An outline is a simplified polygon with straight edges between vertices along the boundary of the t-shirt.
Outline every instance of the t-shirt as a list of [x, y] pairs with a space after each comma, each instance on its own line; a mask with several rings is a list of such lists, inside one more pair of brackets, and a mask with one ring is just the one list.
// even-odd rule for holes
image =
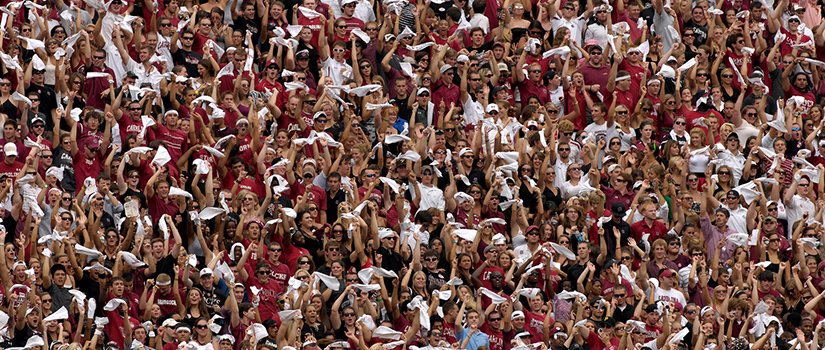
[[255, 287], [260, 289], [258, 296], [260, 298], [259, 309], [262, 320], [269, 319], [278, 316], [277, 297], [283, 289], [276, 281], [271, 279], [265, 284], [260, 283], [256, 276], [252, 275], [247, 281], [247, 286], [251, 287]]
[[[83, 184], [83, 182], [87, 177], [97, 178], [97, 175], [101, 173], [103, 169], [101, 159], [102, 159], [102, 155], [99, 151], [94, 157], [90, 159], [85, 156], [85, 151], [78, 151], [78, 152], [73, 163], [75, 174], [76, 184]], [[75, 195], [79, 193], [83, 185], [79, 186], [76, 186]]]

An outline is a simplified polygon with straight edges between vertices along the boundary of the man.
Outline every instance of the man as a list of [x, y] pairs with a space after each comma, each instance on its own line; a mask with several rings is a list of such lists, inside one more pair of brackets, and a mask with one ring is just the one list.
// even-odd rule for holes
[[515, 248], [514, 252], [515, 252], [518, 258], [525, 260], [530, 259], [537, 250], [541, 248], [540, 235], [538, 226], [532, 225], [527, 228], [525, 236], [526, 240], [526, 243]]
[[341, 9], [342, 15], [338, 18], [344, 20], [347, 24], [347, 29], [346, 34], [347, 36], [351, 33], [354, 28], [363, 29], [365, 25], [364, 20], [355, 17], [356, 7], [361, 4], [358, 0], [342, 0], [341, 3]]
[[24, 168], [24, 164], [20, 162], [17, 162], [17, 155], [18, 157], [17, 146], [13, 143], [5, 143], [3, 150], [5, 157], [2, 163], [0, 163], [0, 175], [4, 175], [12, 179], [17, 178], [17, 174]]
[[667, 259], [675, 264], [678, 269], [680, 269], [691, 264], [690, 259], [687, 255], [681, 253], [681, 246], [682, 246], [680, 238], [676, 235], [671, 233], [664, 238], [667, 243], [666, 253]]
[[314, 203], [319, 211], [316, 221], [320, 223], [327, 223], [327, 212], [328, 208], [327, 201], [327, 194], [321, 187], [317, 186], [313, 183], [317, 175], [314, 164], [310, 162], [305, 162], [303, 168], [301, 181], [298, 181], [291, 172], [287, 172], [287, 179], [290, 183], [291, 192], [290, 197], [294, 199], [300, 196], [306, 197], [306, 203]]
[[659, 273], [659, 288], [655, 287], [655, 285], [651, 285], [654, 295], [654, 301], [662, 301], [668, 303], [674, 303], [677, 308], [682, 309], [687, 303], [684, 294], [678, 289], [678, 285], [675, 283], [677, 274], [676, 272], [670, 269], [665, 269]]
[[[714, 211], [715, 216], [712, 224], [710, 217], [706, 202], [708, 194], [704, 191], [700, 211], [700, 223], [709, 253], [708, 258], [709, 262], [716, 253], [709, 251], [718, 245], [722, 239], [736, 232], [729, 228], [727, 224], [730, 215], [727, 209], [720, 207]], [[726, 262], [730, 257], [735, 247], [732, 242], [727, 242], [725, 249], [721, 250], [719, 259]], [[708, 188], [714, 188], [715, 184], [715, 180], [711, 179]]]
[[[382, 262], [380, 267], [390, 271], [400, 271], [403, 266], [403, 260], [400, 254], [395, 249], [396, 234], [390, 230], [373, 230], [373, 245], [375, 252], [383, 257]], [[392, 292], [392, 286], [391, 281], [388, 277], [384, 277], [385, 279], [386, 286], [389, 292]], [[445, 318], [446, 316], [446, 308], [445, 310]]]
[[427, 210], [431, 208], [435, 208], [442, 212], [445, 210], [446, 202], [444, 196], [443, 191], [437, 187], [433, 180], [435, 178], [435, 174], [432, 165], [425, 165], [421, 167], [421, 182], [418, 183], [417, 190], [414, 192], [413, 201], [419, 211]]
[[200, 284], [195, 286], [202, 291], [204, 301], [208, 307], [215, 312], [220, 312], [221, 308], [225, 303], [227, 296], [224, 292], [216, 287], [217, 282], [212, 269], [205, 267], [199, 272], [200, 280]]
[[[316, 267], [316, 271], [327, 275], [331, 275], [331, 269], [332, 263], [341, 259], [341, 245], [336, 241], [328, 241], [325, 245], [323, 250], [324, 264]], [[320, 260], [316, 260], [317, 264], [321, 262]], [[346, 271], [346, 265], [344, 265], [345, 269]]]
[[[624, 204], [619, 202], [613, 202], [610, 207], [611, 218], [612, 219], [602, 225], [604, 229], [605, 233], [604, 237], [607, 244], [606, 259], [617, 259], [621, 258], [614, 256], [617, 246], [627, 246], [627, 240], [632, 234], [631, 227], [624, 219], [626, 211]], [[594, 241], [599, 239], [596, 225], [593, 225], [590, 236]], [[618, 233], [618, 241], [617, 238], [617, 231]], [[593, 235], [595, 232], [596, 236]]]
[[199, 77], [200, 75], [197, 68], [199, 62], [203, 59], [203, 55], [195, 51], [194, 43], [196, 34], [187, 29], [182, 32], [177, 32], [173, 34], [170, 40], [172, 43], [181, 42], [180, 48], [178, 45], [171, 45], [170, 51], [175, 65], [180, 65], [185, 66], [188, 77]]
[[[180, 124], [179, 113], [175, 110], [169, 109], [164, 115], [165, 124], [161, 121], [160, 114], [158, 114], [158, 121], [151, 127], [156, 130], [157, 139], [164, 141], [167, 150], [172, 160], [180, 159], [184, 150], [189, 150], [189, 139], [187, 133], [180, 129]], [[176, 164], [176, 162], [171, 162], [168, 164]]]
[[426, 126], [433, 125], [433, 113], [435, 109], [435, 105], [430, 101], [430, 90], [425, 87], [419, 87], [416, 93], [416, 100], [412, 107], [412, 114], [415, 117], [414, 124], [422, 124]]
[[[685, 29], [692, 28], [696, 36], [696, 38], [694, 42], [698, 42], [702, 43], [706, 42], [709, 34], [709, 24], [708, 20], [709, 16], [706, 15], [704, 7], [699, 6], [695, 6], [691, 12], [692, 18], [686, 22], [684, 26]], [[775, 10], [774, 13], [781, 13], [784, 11], [779, 11]]]
[[551, 22], [554, 34], [562, 27], [567, 27], [571, 35], [569, 40], [575, 40], [575, 42], [582, 43], [581, 36], [583, 28], [585, 28], [587, 20], [593, 12], [593, 1], [587, 1], [587, 8], [581, 16], [576, 17], [576, 8], [572, 1], [566, 1], [560, 11], [558, 11], [554, 3], [550, 3], [548, 10], [548, 15], [552, 18]]
[[[444, 64], [439, 68], [435, 68], [435, 62], [440, 62], [440, 60], [434, 60], [431, 64], [431, 75], [433, 80], [432, 85], [432, 101], [436, 109], [441, 110], [447, 110], [452, 106], [459, 106], [460, 102], [460, 87], [452, 82], [456, 69], [448, 64]], [[433, 124], [438, 125], [438, 115], [434, 115]], [[442, 57], [443, 53], [438, 53], [435, 57]], [[441, 50], [444, 52], [448, 50]]]
[[322, 67], [325, 71], [325, 76], [332, 78], [333, 84], [336, 85], [342, 85], [349, 75], [351, 76], [353, 68], [345, 61], [346, 47], [346, 43], [342, 41], [334, 41], [332, 48], [332, 55], [330, 55], [330, 46], [327, 42], [326, 38], [326, 34], [322, 34], [322, 41], [319, 52]]
[[450, 278], [448, 273], [442, 269], [438, 269], [439, 256], [438, 252], [432, 248], [423, 253], [422, 260], [423, 271], [427, 280], [427, 289], [440, 289]]
[[593, 104], [593, 108], [591, 110], [592, 122], [583, 130], [588, 133], [587, 140], [596, 143], [603, 140], [607, 143], [606, 137], [608, 133], [608, 130], [615, 130], [615, 125], [613, 121], [613, 114], [608, 114], [607, 106], [602, 101], [598, 101]]
[[[537, 63], [530, 63], [527, 68], [527, 78], [524, 74], [524, 70], [520, 69], [515, 69], [514, 74], [516, 81], [523, 103], [526, 102], [526, 99], [531, 96], [537, 96], [542, 106], [545, 105], [550, 101], [550, 93], [546, 86], [542, 83], [542, 76], [543, 74], [541, 65]], [[521, 67], [525, 64], [527, 56], [527, 52], [525, 49], [516, 64], [517, 67]]]
[[495, 245], [488, 245], [484, 250], [484, 255], [485, 259], [479, 267], [475, 271], [473, 274], [474, 277], [480, 279], [484, 287], [492, 290], [495, 292], [501, 290], [501, 285], [493, 286], [491, 280], [494, 278], [503, 278], [504, 272], [501, 268], [495, 265], [496, 259], [498, 255]]
[[[103, 171], [103, 159], [105, 156], [104, 151], [107, 147], [109, 142], [107, 138], [104, 144], [99, 143], [98, 139], [93, 137], [86, 138], [82, 145], [78, 145], [73, 136], [72, 141], [72, 154], [75, 159], [73, 165], [75, 171], [76, 183], [80, 184], [84, 183], [85, 179], [89, 177], [95, 178], [97, 174]], [[75, 194], [79, 193], [83, 186], [77, 186]], [[73, 134], [76, 134], [76, 128], [73, 128]], [[80, 151], [83, 155], [76, 155]], [[108, 127], [107, 132], [111, 129]]]
[[[637, 242], [642, 242], [642, 236], [649, 233], [648, 241], [652, 242], [664, 237], [667, 233], [668, 229], [666, 225], [657, 219], [658, 215], [658, 205], [652, 202], [646, 202], [640, 209], [644, 218], [630, 226], [632, 235]], [[642, 185], [643, 190], [645, 185]]]
[[[249, 1], [243, 1], [240, 6], [240, 12], [232, 11], [233, 24], [229, 32], [228, 37], [231, 38], [234, 31], [240, 31], [245, 37], [247, 32], [251, 32], [252, 36], [252, 43], [258, 43], [260, 38], [261, 16], [256, 13], [256, 7], [254, 3]], [[218, 25], [218, 23], [213, 23], [213, 25]]]
[[383, 193], [377, 189], [375, 187], [379, 181], [378, 176], [380, 169], [377, 165], [371, 165], [362, 170], [359, 179], [361, 185], [358, 189], [359, 198], [366, 199], [374, 199], [380, 206], [383, 201]]
[[807, 214], [808, 219], [816, 213], [816, 205], [810, 200], [809, 196], [812, 184], [810, 179], [806, 176], [801, 175], [801, 170], [797, 169], [794, 175], [790, 188], [785, 192], [784, 199], [786, 210], [788, 229], [788, 239], [791, 239], [794, 223], [802, 219]]
[[341, 175], [337, 172], [332, 172], [327, 178], [327, 183], [328, 187], [326, 199], [327, 207], [326, 214], [328, 222], [334, 222], [338, 220], [338, 215], [339, 205], [347, 200], [347, 193], [342, 186]]
[[[575, 284], [578, 280], [582, 273], [586, 273], [588, 265], [594, 266], [590, 259], [591, 246], [588, 241], [581, 241], [577, 244], [576, 259], [575, 263], [562, 268], [563, 271], [567, 273], [568, 279]], [[598, 277], [601, 273], [597, 271], [593, 274]], [[596, 266], [597, 270], [598, 266]]]
[[[270, 319], [277, 316], [278, 310], [277, 304], [278, 300], [278, 295], [284, 290], [278, 282], [271, 278], [272, 272], [267, 262], [260, 262], [255, 265], [254, 274], [251, 275], [242, 270], [241, 276], [248, 287], [255, 287], [259, 290], [257, 296], [259, 303], [258, 309], [261, 319]], [[258, 243], [252, 243], [249, 249], [246, 250], [238, 263], [239, 266], [245, 266], [248, 259], [252, 251], [257, 251]]]
[[615, 289], [621, 286], [628, 290], [632, 290], [632, 286], [629, 281], [621, 277], [621, 266], [618, 260], [608, 260], [605, 264], [604, 269], [606, 277], [603, 281], [603, 287], [601, 295], [608, 299], [614, 298], [616, 293]]
[[593, 45], [589, 47], [588, 52], [590, 56], [586, 64], [579, 68], [579, 71], [583, 74], [585, 82], [585, 91], [591, 93], [591, 98], [597, 98], [596, 92], [600, 92], [605, 98], [611, 93], [607, 91], [608, 81], [608, 77], [610, 73], [610, 65], [603, 64], [603, 48], [599, 45]]
[[[392, 104], [398, 108], [398, 118], [409, 122], [412, 115], [412, 110], [409, 102], [414, 100], [410, 98], [410, 93], [408, 89], [408, 81], [407, 77], [402, 77], [400, 76], [394, 79], [395, 90], [396, 94], [395, 98], [391, 98], [388, 102]], [[362, 63], [360, 64], [366, 65], [366, 63]]]
[[731, 216], [728, 225], [736, 232], [749, 232], [747, 222], [747, 217], [748, 209], [745, 207], [739, 204], [740, 200], [740, 194], [735, 190], [731, 190], [726, 193], [725, 199], [721, 201], [717, 201], [715, 197], [711, 196], [707, 199], [711, 202], [711, 207], [724, 208], [729, 212]]
[[[165, 315], [173, 312], [177, 312], [178, 308], [174, 293], [178, 294], [182, 292], [179, 290], [173, 290], [172, 286], [173, 282], [169, 274], [162, 273], [157, 276], [156, 283], [158, 290], [154, 301], [159, 305], [162, 314]], [[151, 290], [151, 283], [147, 283], [146, 288]]]

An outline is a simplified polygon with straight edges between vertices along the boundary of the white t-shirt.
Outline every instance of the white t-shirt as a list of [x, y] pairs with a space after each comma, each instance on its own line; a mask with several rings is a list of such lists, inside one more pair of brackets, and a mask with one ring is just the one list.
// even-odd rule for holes
[[792, 231], [793, 224], [797, 221], [802, 219], [803, 213], [808, 212], [809, 217], [813, 217], [816, 211], [815, 204], [808, 198], [804, 198], [796, 193], [792, 198], [791, 202], [786, 203], [786, 208], [788, 228], [787, 231], [789, 240], [791, 238], [793, 230]]
[[434, 207], [444, 212], [446, 204], [444, 195], [443, 191], [434, 186], [428, 187], [419, 182], [418, 185], [421, 197], [419, 204], [419, 211], [426, 210], [430, 208]]
[[747, 209], [740, 204], [736, 210], [731, 209], [728, 205], [719, 205], [729, 211], [730, 215], [727, 224], [729, 228], [738, 233], [750, 233], [747, 229]]
[[687, 303], [683, 293], [675, 289], [665, 290], [661, 288], [657, 288], [655, 292], [654, 299], [656, 301], [663, 301], [668, 302], [679, 303], [683, 307], [687, 305]]
[[345, 62], [337, 62], [334, 58], [330, 56], [326, 60], [322, 62], [322, 66], [325, 71], [327, 76], [331, 77], [334, 85], [342, 85], [344, 81], [350, 78], [352, 73], [352, 67]]

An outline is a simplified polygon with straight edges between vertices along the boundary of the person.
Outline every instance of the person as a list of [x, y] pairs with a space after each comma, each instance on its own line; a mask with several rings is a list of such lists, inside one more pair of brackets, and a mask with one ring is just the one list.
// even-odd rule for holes
[[823, 288], [822, 213], [825, 209], [825, 124], [818, 102], [823, 95], [820, 9], [813, 1], [699, 1], [681, 4], [583, 1], [463, 1], [423, 4], [389, 1], [378, 6], [367, 0], [270, 2], [211, 0], [184, 9], [180, 0], [114, 2], [46, 2], [10, 8], [1, 54], [6, 71], [0, 82], [0, 117], [3, 127], [0, 161], [0, 289], [9, 332], [0, 327], [0, 348], [59, 350], [92, 348], [173, 350], [181, 347], [240, 350], [291, 346], [301, 350], [480, 348], [489, 349], [673, 349], [823, 348], [825, 336], [817, 329]]

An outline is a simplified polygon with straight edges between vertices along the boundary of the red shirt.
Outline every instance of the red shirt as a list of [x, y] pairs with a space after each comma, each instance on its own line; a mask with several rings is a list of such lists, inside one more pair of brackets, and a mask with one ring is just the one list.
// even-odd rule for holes
[[[525, 324], [524, 329], [529, 332], [532, 336], [531, 341], [532, 343], [543, 342], [543, 326], [545, 319], [545, 315], [536, 314], [532, 312], [527, 310], [523, 310], [525, 317]], [[555, 321], [550, 317], [550, 325]]]
[[538, 97], [542, 105], [545, 105], [550, 99], [549, 92], [546, 86], [534, 82], [529, 79], [530, 78], [526, 78], [517, 84], [520, 94], [522, 101], [526, 102], [529, 97], [534, 95]]
[[[8, 164], [4, 162], [0, 162], [0, 175], [5, 175], [11, 178], [16, 178], [17, 175], [24, 166], [24, 164], [20, 162], [15, 161], [12, 165], [8, 165]], [[78, 182], [81, 183], [83, 182]]]
[[505, 274], [504, 271], [500, 267], [494, 266], [489, 266], [482, 271], [481, 279], [482, 285], [486, 288], [490, 289], [493, 287], [490, 283], [490, 275], [494, 272], [499, 271], [497, 272], [501, 273], [502, 278]]
[[646, 223], [646, 219], [644, 219], [631, 225], [631, 233], [636, 241], [642, 241], [641, 237], [645, 234], [650, 234], [648, 241], [652, 242], [659, 238], [663, 238], [666, 234], [668, 229], [663, 223], [657, 220], [653, 220], [653, 222], [650, 226]]
[[489, 325], [489, 323], [486, 319], [484, 323], [481, 327], [480, 330], [484, 333], [488, 335], [489, 339], [489, 350], [504, 350], [504, 336], [501, 330], [493, 330]]
[[274, 317], [278, 317], [277, 297], [283, 289], [276, 281], [271, 279], [265, 284], [261, 284], [255, 275], [250, 275], [247, 284], [250, 287], [260, 288], [258, 295], [260, 299], [259, 308], [261, 319], [271, 319]]
[[433, 81], [431, 84], [432, 86], [431, 99], [436, 109], [433, 114], [433, 124], [437, 126], [438, 120], [438, 110], [442, 101], [444, 102], [445, 107], [445, 111], [449, 109], [452, 102], [456, 106], [460, 106], [460, 89], [458, 85], [450, 83], [449, 86], [444, 83], [441, 78], [437, 81]]
[[79, 194], [83, 187], [83, 183], [86, 178], [91, 177], [96, 179], [98, 174], [102, 172], [103, 168], [101, 160], [103, 155], [99, 152], [91, 159], [87, 158], [83, 153], [85, 151], [78, 151], [73, 162], [73, 166], [75, 173], [77, 187], [76, 188], [75, 195]]
[[275, 236], [275, 240], [282, 245], [283, 251], [279, 259], [279, 261], [287, 265], [290, 271], [295, 271], [296, 266], [298, 258], [302, 255], [309, 255], [309, 251], [307, 249], [299, 247], [292, 245], [285, 245], [283, 242], [283, 238], [279, 236]]
[[156, 192], [155, 195], [148, 199], [148, 208], [155, 224], [160, 218], [164, 214], [169, 214], [172, 218], [178, 213], [179, 207], [177, 202], [168, 197], [167, 198], [168, 202], [163, 200]]
[[320, 32], [323, 28], [323, 26], [319, 17], [313, 19], [309, 19], [303, 16], [299, 10], [298, 12], [298, 25], [304, 26], [308, 26], [311, 30], [312, 34], [312, 38], [310, 41], [310, 43], [313, 47], [318, 48], [318, 44]]
[[[623, 60], [619, 66], [619, 70], [623, 70], [629, 72], [631, 77], [631, 86], [629, 91], [634, 92], [635, 101], [637, 101], [640, 96], [640, 87], [641, 81], [645, 71], [645, 68], [642, 66], [637, 66], [632, 64], [626, 60]], [[633, 110], [633, 108], [630, 109]]]
[[[172, 160], [180, 159], [183, 153], [183, 149], [189, 149], [188, 139], [188, 135], [180, 129], [172, 130], [163, 125], [159, 124], [157, 126], [157, 132], [156, 139], [165, 141], [167, 150]], [[170, 167], [176, 167], [176, 162], [169, 162]]]

